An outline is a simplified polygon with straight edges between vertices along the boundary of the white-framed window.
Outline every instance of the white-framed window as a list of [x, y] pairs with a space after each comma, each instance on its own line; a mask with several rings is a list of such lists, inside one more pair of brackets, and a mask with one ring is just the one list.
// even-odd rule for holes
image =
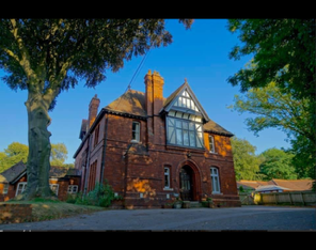
[[69, 184], [67, 193], [77, 193], [78, 191], [78, 185], [70, 185]]
[[211, 174], [212, 189], [212, 193], [216, 194], [220, 194], [220, 184], [218, 168], [214, 167], [212, 167], [210, 168]]
[[135, 141], [139, 142], [140, 140], [140, 123], [138, 122], [133, 122], [132, 125], [132, 140]]
[[57, 197], [58, 195], [59, 184], [50, 184], [50, 187], [52, 191], [56, 194]]
[[[203, 148], [204, 143], [203, 142], [203, 131], [202, 118], [197, 116], [181, 112], [175, 111], [176, 112], [170, 111], [167, 118], [167, 143], [184, 147]], [[169, 116], [175, 116], [174, 117]]]
[[164, 167], [164, 187], [165, 189], [169, 189], [171, 188], [170, 183], [170, 168], [168, 167]]
[[18, 183], [18, 184], [16, 192], [16, 196], [20, 194], [24, 191], [26, 190], [27, 186], [27, 182], [22, 182]]
[[211, 153], [215, 153], [215, 149], [214, 138], [213, 136], [209, 135], [209, 143], [210, 151]]
[[9, 184], [3, 184], [3, 194], [7, 194], [8, 192]]

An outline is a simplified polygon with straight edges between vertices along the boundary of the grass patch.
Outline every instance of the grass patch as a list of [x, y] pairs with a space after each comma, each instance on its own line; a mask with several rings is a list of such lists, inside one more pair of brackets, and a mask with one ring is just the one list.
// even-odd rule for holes
[[4, 202], [0, 202], [0, 204], [4, 204], [8, 203], [13, 204], [32, 204], [32, 219], [29, 221], [40, 221], [56, 219], [65, 218], [82, 214], [88, 214], [99, 211], [105, 210], [105, 208], [96, 206], [72, 204], [60, 201], [41, 201], [40, 199], [36, 200], [29, 201], [18, 201]]

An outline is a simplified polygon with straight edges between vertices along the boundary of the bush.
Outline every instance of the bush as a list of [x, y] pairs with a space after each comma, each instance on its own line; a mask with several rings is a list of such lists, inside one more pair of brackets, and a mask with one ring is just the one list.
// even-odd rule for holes
[[84, 195], [80, 192], [75, 198], [70, 196], [68, 197], [67, 202], [72, 203], [74, 199], [75, 200], [74, 204], [89, 205], [107, 207], [111, 204], [112, 200], [119, 199], [121, 199], [121, 197], [115, 197], [114, 194], [112, 187], [108, 184], [107, 180], [105, 180], [105, 184], [96, 183], [94, 190], [90, 191], [87, 195]]

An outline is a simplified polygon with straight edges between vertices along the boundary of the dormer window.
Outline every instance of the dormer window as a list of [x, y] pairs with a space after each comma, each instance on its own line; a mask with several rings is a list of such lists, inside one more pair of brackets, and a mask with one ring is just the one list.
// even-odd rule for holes
[[138, 122], [133, 122], [132, 127], [132, 141], [139, 142], [140, 140], [140, 123]]

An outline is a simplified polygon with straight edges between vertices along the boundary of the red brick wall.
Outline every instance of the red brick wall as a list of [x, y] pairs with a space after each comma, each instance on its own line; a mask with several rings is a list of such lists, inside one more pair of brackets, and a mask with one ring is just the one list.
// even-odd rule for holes
[[[126, 198], [125, 202], [126, 206], [135, 207], [158, 207], [167, 202], [166, 194], [170, 193], [170, 199], [174, 198], [173, 193], [179, 193], [179, 170], [185, 165], [190, 165], [193, 171], [194, 193], [194, 200], [200, 200], [208, 196], [217, 199], [228, 200], [233, 198], [233, 203], [238, 203], [237, 190], [230, 141], [229, 137], [214, 135], [216, 154], [211, 154], [207, 148], [204, 150], [196, 150], [170, 146], [165, 146], [164, 122], [160, 117], [155, 125], [164, 131], [153, 134], [153, 141], [159, 142], [149, 147], [149, 155], [145, 156], [134, 154], [128, 154], [124, 159], [123, 155], [130, 141], [133, 119], [111, 115], [109, 119], [108, 132], [108, 139], [106, 153], [104, 176], [114, 188], [114, 191], [123, 196], [126, 191]], [[212, 195], [212, 191], [210, 171], [210, 166], [216, 166], [219, 170], [221, 191], [222, 195]], [[171, 166], [171, 183], [172, 191], [167, 191], [163, 190], [163, 184], [164, 176], [163, 169], [165, 165]], [[145, 147], [146, 129], [146, 123], [141, 120], [141, 140]], [[191, 151], [191, 158], [188, 158], [187, 153]], [[206, 147], [208, 147], [208, 141], [205, 141]], [[143, 193], [143, 198], [140, 198], [140, 193]]]

